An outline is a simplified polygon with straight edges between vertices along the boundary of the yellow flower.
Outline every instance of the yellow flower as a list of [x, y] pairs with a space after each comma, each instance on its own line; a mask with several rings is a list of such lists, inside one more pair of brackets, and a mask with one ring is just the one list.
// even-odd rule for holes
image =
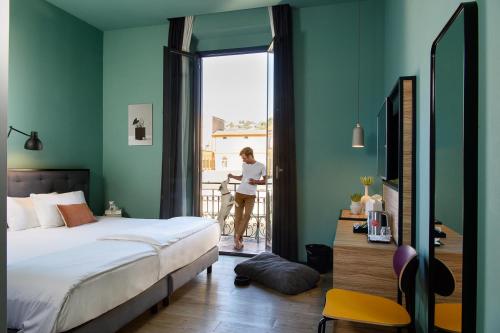
[[373, 184], [373, 177], [369, 176], [362, 176], [364, 177], [360, 177], [361, 184], [365, 186], [369, 186]]

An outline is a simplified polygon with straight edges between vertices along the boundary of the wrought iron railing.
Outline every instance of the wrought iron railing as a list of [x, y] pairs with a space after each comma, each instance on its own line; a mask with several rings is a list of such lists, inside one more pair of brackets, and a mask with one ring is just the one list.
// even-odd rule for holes
[[[267, 228], [269, 220], [268, 212], [269, 208], [270, 193], [272, 189], [272, 185], [258, 185], [256, 194], [255, 203], [248, 226], [243, 236], [246, 237], [254, 237], [258, 242], [261, 238], [265, 239], [270, 236]], [[221, 194], [219, 190], [220, 183], [210, 182], [202, 182], [202, 195], [201, 206], [202, 216], [217, 219], [221, 206]], [[225, 221], [224, 225], [221, 231], [222, 235], [234, 235], [234, 205]], [[228, 186], [233, 196], [234, 196], [239, 183], [229, 183]]]

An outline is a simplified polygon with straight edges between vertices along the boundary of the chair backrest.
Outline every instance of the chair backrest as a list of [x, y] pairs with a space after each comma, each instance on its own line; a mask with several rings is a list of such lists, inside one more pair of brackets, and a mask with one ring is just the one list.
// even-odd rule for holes
[[412, 247], [408, 245], [400, 245], [394, 254], [393, 259], [393, 267], [394, 271], [398, 278], [399, 286], [400, 290], [405, 294], [413, 288], [415, 281], [416, 273], [418, 269], [418, 261], [417, 254], [416, 250]]
[[434, 257], [433, 259], [432, 274], [432, 287], [434, 292], [439, 295], [444, 296], [449, 296], [453, 293], [455, 289], [456, 281], [454, 275], [448, 266], [438, 258]]

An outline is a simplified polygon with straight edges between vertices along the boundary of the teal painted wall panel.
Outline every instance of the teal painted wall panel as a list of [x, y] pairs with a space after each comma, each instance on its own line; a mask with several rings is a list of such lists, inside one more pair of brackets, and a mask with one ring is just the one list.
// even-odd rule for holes
[[[356, 121], [358, 54], [358, 11], [356, 2], [344, 2], [327, 6], [294, 9], [294, 69], [298, 184], [299, 244], [300, 259], [305, 260], [305, 243], [322, 243], [332, 245], [340, 209], [349, 207], [351, 193], [364, 191], [358, 177], [366, 175], [376, 176], [377, 164], [376, 157], [376, 117], [386, 92], [383, 88], [383, 8], [378, 1], [363, 1], [361, 11], [361, 50], [360, 121], [365, 130], [365, 149], [351, 148], [352, 130]], [[380, 181], [370, 190], [380, 192]]]
[[[495, 97], [500, 86], [500, 42], [497, 35], [499, 30], [500, 2], [493, 0], [479, 0], [480, 58], [479, 89], [480, 93], [479, 108], [480, 127], [479, 132], [480, 147], [479, 162], [479, 213], [478, 217], [479, 231], [478, 276], [478, 332], [496, 332], [500, 330], [500, 320], [497, 314], [500, 303], [500, 290], [497, 286], [497, 281], [500, 274], [500, 265], [497, 259], [499, 251], [498, 243], [495, 238], [500, 215], [497, 208], [500, 186], [496, 171], [500, 166], [500, 159], [497, 153], [500, 142], [500, 136], [496, 128], [500, 121], [498, 106]], [[389, 88], [396, 77], [402, 75], [417, 75], [417, 222], [417, 245], [422, 261], [426, 261], [428, 256], [428, 179], [430, 80], [430, 50], [432, 42], [459, 4], [459, 1], [405, 0], [386, 0], [385, 51], [385, 87]], [[417, 302], [418, 330], [423, 333], [426, 322], [427, 300], [425, 277], [425, 268], [419, 271]]]
[[41, 0], [11, 0], [10, 30], [9, 124], [24, 131], [37, 130], [44, 145], [43, 151], [28, 151], [23, 149], [26, 138], [16, 133], [12, 134], [8, 141], [8, 167], [13, 168], [89, 168], [91, 172], [91, 206], [96, 213], [101, 213], [103, 205], [102, 188], [102, 32], [55, 7]]
[[6, 182], [7, 150], [6, 143], [7, 127], [3, 125], [7, 122], [8, 94], [8, 64], [9, 42], [9, 7], [10, 3], [7, 0], [0, 2], [0, 124], [3, 124], [0, 128], [0, 222], [2, 226], [0, 230], [0, 262], [2, 263], [0, 269], [0, 332], [4, 332], [7, 330], [6, 323], [6, 309], [7, 279], [6, 268], [7, 244], [6, 230], [7, 226], [6, 221]]
[[269, 14], [267, 8], [258, 8], [246, 10], [196, 16], [193, 28], [193, 34], [192, 49], [198, 51], [215, 50], [256, 46], [269, 45], [272, 39], [270, 25]]
[[[158, 218], [159, 214], [162, 146], [163, 79], [163, 48], [168, 38], [168, 25], [157, 26], [109, 31], [104, 32], [104, 67], [103, 84], [104, 88], [103, 119], [103, 164], [105, 196], [106, 200], [115, 200], [118, 205], [124, 208], [127, 214], [133, 217]], [[153, 103], [153, 146], [128, 146], [128, 104]]]

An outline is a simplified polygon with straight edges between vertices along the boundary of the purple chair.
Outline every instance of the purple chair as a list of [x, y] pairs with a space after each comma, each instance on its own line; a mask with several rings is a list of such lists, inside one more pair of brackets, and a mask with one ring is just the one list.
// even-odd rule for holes
[[[382, 297], [354, 291], [333, 288], [327, 292], [325, 305], [323, 311], [323, 316], [318, 325], [318, 333], [324, 333], [326, 329], [326, 322], [332, 320], [338, 320], [362, 323], [379, 326], [386, 326], [398, 328], [405, 327], [412, 327], [413, 322], [407, 310], [401, 305], [389, 299]], [[415, 249], [407, 245], [401, 245], [395, 252], [393, 258], [393, 268], [396, 275], [398, 277], [399, 289], [405, 294], [407, 306], [413, 303], [412, 294], [414, 286], [416, 273], [418, 268], [418, 259]]]

